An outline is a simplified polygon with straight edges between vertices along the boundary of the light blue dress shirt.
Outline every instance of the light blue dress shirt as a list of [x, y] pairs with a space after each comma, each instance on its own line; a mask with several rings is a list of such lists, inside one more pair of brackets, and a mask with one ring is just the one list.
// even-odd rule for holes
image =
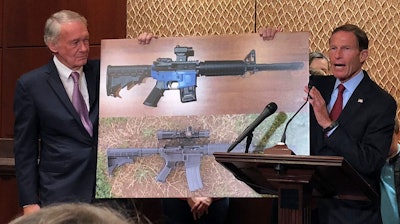
[[[343, 84], [345, 88], [345, 89], [343, 93], [343, 109], [351, 96], [364, 77], [364, 74], [362, 70], [358, 73], [358, 74], [349, 80], [341, 84]], [[336, 81], [333, 92], [332, 93], [330, 101], [327, 107], [329, 112], [330, 112], [337, 98], [338, 92], [338, 88], [337, 88], [340, 83], [340, 82], [337, 78]]]

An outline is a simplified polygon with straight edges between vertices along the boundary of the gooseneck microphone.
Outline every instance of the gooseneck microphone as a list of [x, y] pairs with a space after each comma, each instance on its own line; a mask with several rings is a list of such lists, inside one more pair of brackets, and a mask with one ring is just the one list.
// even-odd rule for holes
[[[268, 150], [275, 149], [286, 149], [291, 150], [287, 147], [286, 142], [286, 135], [287, 129], [289, 125], [293, 119], [302, 109], [307, 103], [309, 99], [312, 99], [308, 92], [306, 100], [301, 106], [290, 119], [289, 119], [284, 128], [283, 134], [282, 134], [280, 142], [275, 146], [267, 149], [265, 149], [264, 153], [268, 153]], [[308, 89], [311, 90], [311, 89], [314, 85], [312, 75], [310, 75], [309, 78]]]
[[[233, 144], [231, 144], [227, 151], [228, 152], [232, 151], [245, 137], [252, 137], [252, 134], [255, 128], [264, 120], [269, 116], [273, 114], [277, 109], [277, 107], [276, 103], [272, 102], [268, 104], [257, 118], [240, 134], [236, 139]], [[246, 146], [246, 152], [248, 147], [250, 142], [249, 140]]]
[[282, 144], [286, 144], [286, 132], [289, 124], [293, 119], [301, 110], [306, 104], [308, 101], [308, 97], [307, 99], [302, 105], [295, 113], [288, 121], [285, 126], [280, 142]]

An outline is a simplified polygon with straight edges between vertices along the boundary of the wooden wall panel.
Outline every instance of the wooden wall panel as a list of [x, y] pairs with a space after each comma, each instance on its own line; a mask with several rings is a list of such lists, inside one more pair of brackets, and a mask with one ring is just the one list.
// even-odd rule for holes
[[0, 138], [1, 136], [1, 132], [3, 125], [3, 113], [2, 108], [4, 107], [3, 104], [3, 94], [4, 96], [3, 89], [3, 77], [2, 66], [3, 62], [2, 58], [3, 54], [3, 49], [4, 48], [0, 47]]
[[5, 31], [4, 46], [9, 47], [44, 46], [43, 39], [43, 34], [44, 24], [47, 18], [53, 13], [62, 9], [68, 9], [79, 12], [88, 19], [89, 27], [89, 31], [91, 35], [91, 44], [100, 44], [101, 39], [116, 38], [124, 38], [126, 35], [126, 0], [101, 1], [93, 0], [60, 0], [56, 1], [52, 0], [43, 0], [39, 1], [29, 0], [4, 0], [4, 15], [4, 29]]
[[2, 100], [1, 112], [2, 116], [1, 131], [2, 129], [1, 136], [4, 137], [9, 138], [13, 137], [13, 122], [14, 124], [13, 105], [14, 93], [16, 80], [24, 73], [37, 67], [47, 62], [51, 58], [51, 54], [46, 47], [38, 47], [36, 48], [7, 48], [3, 50], [3, 64], [5, 65], [2, 70], [2, 78], [1, 82], [2, 90]]
[[15, 176], [6, 177], [2, 176], [0, 178], [0, 187], [1, 185], [0, 197], [2, 202], [0, 204], [1, 215], [0, 216], [0, 223], [7, 223], [14, 218], [19, 215], [22, 214], [22, 210], [19, 206], [17, 198], [18, 198], [18, 195], [16, 189], [17, 188], [16, 184], [16, 180]]
[[[0, 16], [0, 45], [2, 48], [3, 38], [3, 18], [4, 17]], [[3, 0], [0, 0], [0, 12], [3, 12]]]
[[[1, 82], [2, 78], [2, 58], [3, 50], [2, 52], [3, 47], [2, 43], [3, 37], [3, 16], [0, 16], [0, 82]], [[0, 109], [2, 106], [2, 88], [1, 83], [0, 84]], [[3, 0], [0, 0], [0, 12], [3, 12]], [[0, 135], [1, 133], [2, 115], [1, 109], [0, 111]]]
[[0, 200], [0, 223], [6, 223], [18, 215], [21, 214], [22, 210], [19, 206], [17, 198], [18, 198], [16, 182], [15, 172], [13, 156], [13, 140], [0, 138]]

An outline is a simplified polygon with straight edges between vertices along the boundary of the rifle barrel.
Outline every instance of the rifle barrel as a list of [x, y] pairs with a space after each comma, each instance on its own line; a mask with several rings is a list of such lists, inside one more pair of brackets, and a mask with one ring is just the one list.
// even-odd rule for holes
[[231, 61], [210, 61], [200, 62], [197, 68], [198, 72], [200, 76], [224, 76], [239, 75], [243, 75], [247, 72], [269, 71], [286, 70], [297, 70], [303, 68], [303, 62], [276, 63], [266, 64], [261, 64], [249, 63], [244, 61], [238, 60], [233, 60]]

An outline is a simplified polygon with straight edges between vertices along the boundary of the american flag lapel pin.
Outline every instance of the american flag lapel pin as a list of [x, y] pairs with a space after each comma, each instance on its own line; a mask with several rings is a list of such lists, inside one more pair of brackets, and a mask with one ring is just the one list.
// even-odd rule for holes
[[360, 98], [356, 101], [359, 103], [363, 103], [363, 99]]

